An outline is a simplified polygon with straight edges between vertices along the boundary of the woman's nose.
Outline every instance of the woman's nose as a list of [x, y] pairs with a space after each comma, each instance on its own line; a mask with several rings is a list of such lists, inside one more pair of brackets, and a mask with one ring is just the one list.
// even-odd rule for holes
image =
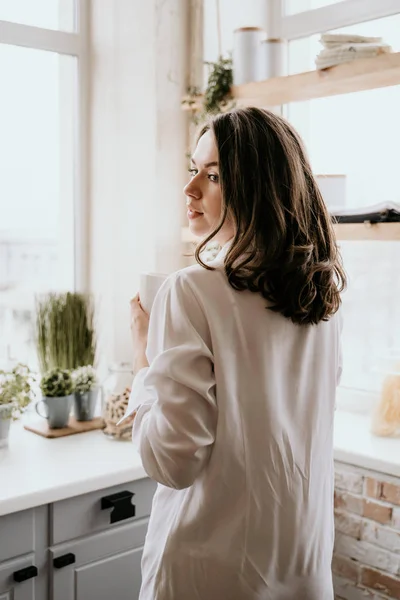
[[183, 190], [185, 196], [190, 197], [195, 199], [199, 199], [201, 196], [201, 191], [199, 187], [196, 183], [194, 179], [191, 179], [186, 185]]

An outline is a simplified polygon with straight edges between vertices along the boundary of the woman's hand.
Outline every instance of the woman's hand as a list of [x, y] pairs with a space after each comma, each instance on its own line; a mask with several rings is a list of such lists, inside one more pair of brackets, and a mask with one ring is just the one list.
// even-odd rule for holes
[[145, 312], [140, 303], [141, 302], [138, 294], [130, 301], [131, 319], [131, 334], [133, 346], [133, 369], [135, 373], [144, 367], [148, 367], [149, 366], [146, 355], [147, 342], [149, 322], [149, 316], [147, 312]]

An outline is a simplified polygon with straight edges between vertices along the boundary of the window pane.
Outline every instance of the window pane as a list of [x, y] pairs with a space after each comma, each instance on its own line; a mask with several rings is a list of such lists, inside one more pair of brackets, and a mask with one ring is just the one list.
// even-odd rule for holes
[[[288, 108], [288, 117], [301, 134], [306, 144], [315, 175], [345, 175], [345, 195], [336, 202], [350, 208], [365, 207], [383, 202], [400, 203], [399, 139], [400, 135], [400, 86], [391, 87], [291, 104]], [[345, 267], [349, 276], [349, 287], [344, 296], [344, 366], [342, 386], [374, 391], [379, 391], [382, 375], [375, 370], [380, 356], [395, 348], [400, 348], [400, 310], [396, 301], [400, 292], [400, 244], [393, 242], [342, 242], [342, 249]], [[335, 33], [354, 33], [371, 36], [382, 36], [396, 51], [400, 50], [400, 15], [390, 17], [337, 30]], [[291, 74], [314, 69], [314, 58], [320, 49], [319, 36], [292, 42], [289, 49], [289, 66]]]
[[75, 13], [75, 0], [0, 0], [0, 20], [3, 20], [28, 25], [56, 30], [70, 31], [74, 31], [76, 22]]
[[344, 0], [285, 0], [285, 13], [290, 15], [291, 14], [295, 14], [306, 11], [320, 8], [339, 3]]
[[73, 157], [75, 124], [76, 58], [31, 49], [0, 45], [0, 71], [2, 75], [2, 92], [0, 96], [0, 311], [0, 362], [7, 360], [32, 361], [32, 314], [35, 292], [73, 288], [74, 262], [73, 233], [73, 190], [74, 184]]

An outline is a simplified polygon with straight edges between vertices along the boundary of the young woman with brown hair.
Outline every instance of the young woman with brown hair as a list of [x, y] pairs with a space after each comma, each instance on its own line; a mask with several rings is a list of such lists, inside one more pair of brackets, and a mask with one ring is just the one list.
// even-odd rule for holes
[[[171, 275], [160, 289], [154, 303], [149, 324], [137, 295], [131, 303], [136, 375], [127, 416], [134, 412], [133, 437], [148, 475], [160, 484], [155, 495], [142, 563], [143, 579], [140, 600], [333, 600], [331, 565], [333, 539], [333, 420], [336, 388], [340, 375], [340, 293], [346, 282], [331, 222], [298, 135], [284, 119], [264, 110], [249, 107], [217, 116], [201, 131], [190, 169], [190, 180], [185, 188], [191, 232], [203, 239], [196, 252], [198, 264]], [[209, 240], [218, 240], [223, 249], [212, 264], [204, 264], [200, 253]]]

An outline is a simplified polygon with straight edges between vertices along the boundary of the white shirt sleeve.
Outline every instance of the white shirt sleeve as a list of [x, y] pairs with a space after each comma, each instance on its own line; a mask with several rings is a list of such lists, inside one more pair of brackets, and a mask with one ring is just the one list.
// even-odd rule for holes
[[133, 426], [132, 440], [140, 453], [144, 467], [149, 476], [163, 485], [177, 489], [189, 487], [199, 475], [208, 461], [215, 438], [217, 411], [212, 351], [208, 324], [198, 301], [182, 273], [178, 273], [166, 280], [158, 293], [151, 312], [147, 351], [150, 367], [139, 371], [134, 381], [130, 398], [131, 410], [138, 406]]

